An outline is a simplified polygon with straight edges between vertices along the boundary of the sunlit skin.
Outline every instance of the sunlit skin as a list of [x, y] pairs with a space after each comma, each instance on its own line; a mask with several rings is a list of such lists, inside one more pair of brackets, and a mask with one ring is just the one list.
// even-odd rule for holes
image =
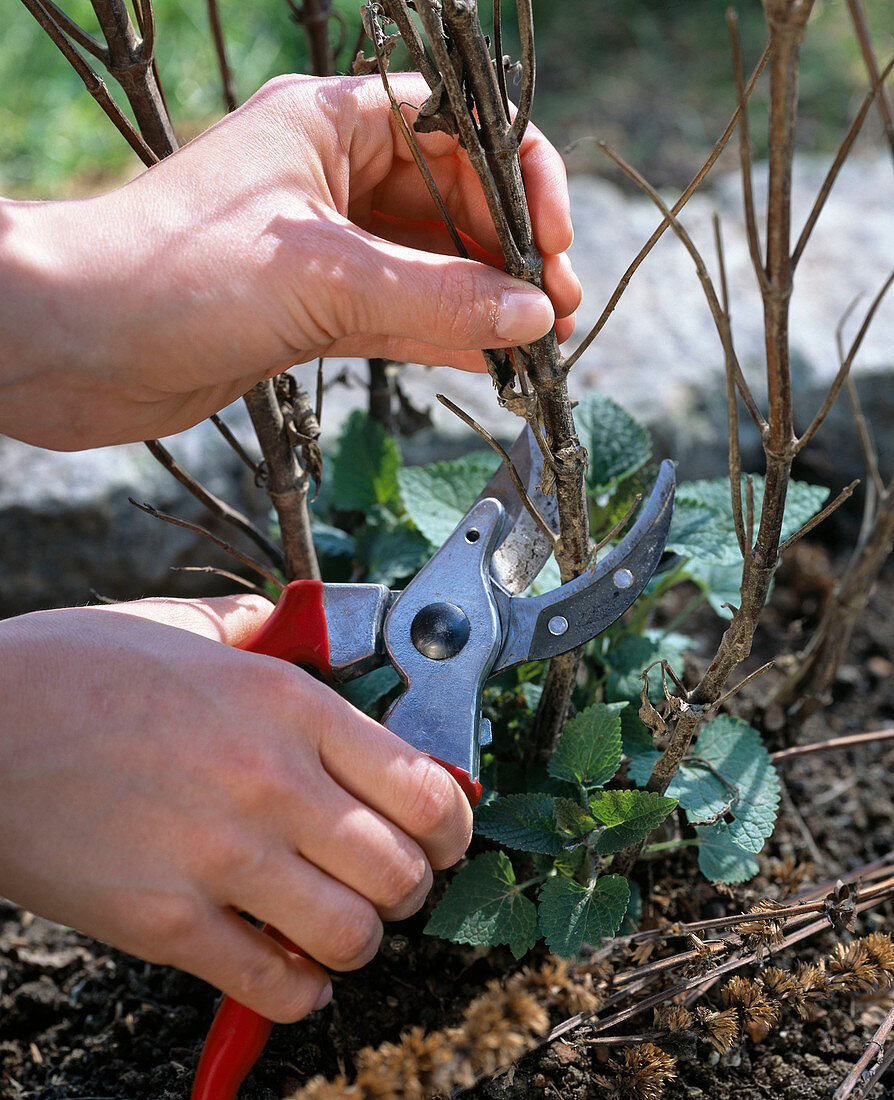
[[[404, 918], [421, 907], [436, 869], [459, 860], [470, 839], [472, 812], [450, 775], [301, 670], [278, 660], [233, 649], [262, 625], [272, 606], [257, 596], [207, 600], [150, 600], [108, 607], [44, 611], [0, 622], [0, 893], [33, 910], [145, 958], [193, 972], [274, 1021], [298, 1020], [332, 995], [327, 971], [361, 967], [379, 947], [383, 920]], [[259, 379], [321, 355], [369, 355], [483, 370], [480, 349], [529, 342], [555, 326], [560, 339], [570, 334], [580, 290], [567, 258], [571, 229], [564, 169], [555, 150], [531, 127], [521, 151], [535, 235], [545, 258], [546, 296], [499, 271], [496, 239], [477, 184], [457, 143], [441, 134], [419, 137], [426, 157], [474, 259], [456, 259], [390, 113], [380, 80], [288, 78], [266, 85], [249, 103], [168, 159], [115, 192], [72, 203], [0, 202], [0, 431], [46, 448], [75, 449], [171, 434], [226, 406]], [[311, 957], [294, 958], [238, 916], [241, 910], [274, 925]], [[394, 77], [398, 98], [420, 104], [427, 92], [419, 77]]]
[[[320, 356], [376, 356], [483, 371], [480, 349], [528, 342], [546, 333], [557, 316], [559, 339], [569, 336], [581, 291], [566, 254], [572, 235], [564, 169], [556, 150], [531, 126], [520, 149], [536, 240], [544, 255], [546, 296], [499, 270], [497, 239], [477, 180], [456, 140], [441, 134], [419, 135], [420, 144], [449, 209], [476, 260], [458, 259], [388, 106], [381, 80], [286, 77], [267, 84], [247, 104], [179, 151], [117, 191], [78, 202], [0, 204], [0, 430], [39, 445], [67, 450], [154, 437], [180, 431], [234, 400], [261, 378]], [[422, 103], [428, 90], [419, 76], [406, 74], [393, 80], [401, 101]]]

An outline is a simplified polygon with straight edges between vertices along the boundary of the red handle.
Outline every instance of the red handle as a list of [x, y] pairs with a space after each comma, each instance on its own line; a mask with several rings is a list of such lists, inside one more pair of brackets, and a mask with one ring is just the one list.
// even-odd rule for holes
[[329, 635], [323, 599], [323, 582], [311, 580], [296, 580], [287, 585], [273, 611], [262, 627], [251, 637], [237, 647], [243, 650], [279, 658], [290, 663], [311, 666], [327, 675], [331, 674]]
[[[226, 995], [218, 1008], [201, 1054], [191, 1095], [192, 1100], [235, 1100], [242, 1082], [262, 1052], [272, 1029], [272, 1022]], [[297, 579], [286, 587], [271, 615], [258, 632], [237, 647], [243, 650], [280, 658], [291, 663], [311, 666], [326, 675], [331, 675], [329, 635], [323, 600], [323, 582]], [[442, 761], [437, 761], [455, 778], [473, 807], [478, 804], [482, 793], [481, 785], [461, 769]], [[269, 924], [261, 929], [297, 956], [305, 954]]]

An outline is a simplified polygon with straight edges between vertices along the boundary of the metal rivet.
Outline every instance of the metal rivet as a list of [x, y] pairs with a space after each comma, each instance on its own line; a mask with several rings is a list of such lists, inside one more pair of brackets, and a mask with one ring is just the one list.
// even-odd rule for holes
[[629, 587], [633, 584], [634, 578], [633, 573], [628, 568], [621, 568], [616, 571], [613, 576], [613, 582], [615, 586], [620, 589], [625, 589]]
[[411, 640], [418, 652], [433, 660], [446, 660], [458, 654], [469, 640], [471, 629], [470, 621], [462, 609], [453, 604], [445, 602], [436, 602], [423, 607], [413, 619], [410, 630]]
[[562, 636], [568, 629], [569, 625], [567, 619], [560, 615], [556, 615], [549, 620], [547, 625], [549, 632], [555, 636]]

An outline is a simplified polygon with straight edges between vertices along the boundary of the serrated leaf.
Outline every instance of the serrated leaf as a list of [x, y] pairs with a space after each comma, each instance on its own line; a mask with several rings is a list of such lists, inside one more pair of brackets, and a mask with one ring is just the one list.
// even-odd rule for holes
[[589, 459], [586, 481], [588, 493], [596, 495], [604, 492], [614, 483], [638, 470], [651, 458], [651, 444], [648, 431], [620, 406], [607, 397], [591, 390], [584, 395], [575, 409], [575, 423], [580, 441], [587, 448]]
[[629, 886], [626, 879], [616, 874], [594, 878], [586, 887], [570, 877], [559, 874], [547, 880], [541, 890], [538, 910], [541, 929], [551, 951], [562, 957], [572, 957], [578, 955], [583, 944], [598, 944], [601, 940], [615, 935], [625, 915], [629, 898]]
[[621, 756], [621, 725], [618, 705], [596, 704], [587, 708], [566, 723], [558, 745], [548, 765], [548, 772], [553, 778], [578, 783], [586, 787], [601, 786], [613, 777], [619, 767]]
[[504, 852], [487, 852], [476, 857], [454, 877], [426, 925], [425, 932], [456, 942], [477, 945], [512, 944], [514, 952], [533, 946], [537, 938], [537, 911], [535, 905], [518, 888], [511, 863]]
[[471, 453], [457, 460], [401, 469], [398, 475], [401, 497], [405, 509], [411, 520], [432, 546], [440, 546], [454, 530], [500, 463], [500, 458], [492, 451]]
[[381, 699], [400, 684], [400, 678], [391, 666], [384, 666], [373, 670], [351, 682], [343, 685], [339, 689], [339, 693], [354, 706], [365, 713], [369, 713], [374, 705]]
[[594, 816], [606, 826], [596, 841], [596, 850], [599, 854], [606, 855], [623, 850], [648, 836], [677, 805], [676, 799], [651, 792], [636, 790], [608, 790], [590, 800], [590, 809]]
[[475, 814], [475, 832], [514, 849], [557, 856], [563, 849], [563, 839], [558, 830], [554, 809], [554, 798], [550, 795], [538, 792], [501, 796], [478, 809]]
[[554, 809], [556, 824], [559, 830], [570, 838], [577, 839], [587, 836], [596, 826], [596, 820], [582, 807], [578, 803], [566, 798], [555, 798]]
[[737, 883], [749, 880], [759, 872], [759, 865], [756, 858], [731, 841], [725, 823], [721, 822], [711, 826], [696, 827], [699, 849], [699, 868], [708, 880], [726, 883]]
[[728, 805], [732, 820], [725, 823], [726, 834], [731, 842], [750, 852], [759, 852], [774, 829], [779, 800], [779, 780], [759, 733], [740, 719], [721, 714], [702, 729], [688, 758], [684, 760], [667, 793], [678, 799], [690, 821], [703, 821], [724, 812]]
[[392, 525], [368, 525], [358, 530], [356, 538], [359, 554], [366, 564], [365, 581], [391, 586], [416, 574], [431, 554], [428, 543], [417, 531], [405, 524], [396, 523]]
[[[733, 509], [728, 478], [681, 483], [676, 490], [675, 507], [667, 548], [682, 555], [721, 565], [733, 565], [741, 562], [733, 519]], [[794, 533], [821, 508], [829, 492], [823, 487], [791, 480], [788, 487], [781, 537], [785, 539]], [[752, 475], [756, 531], [763, 507], [764, 477]], [[746, 494], [746, 479], [743, 475], [742, 482], [743, 502]]]
[[361, 411], [354, 410], [342, 428], [331, 462], [333, 500], [338, 509], [366, 511], [376, 505], [394, 506], [399, 502], [398, 474], [401, 464], [401, 458], [395, 442], [379, 423], [371, 420]]

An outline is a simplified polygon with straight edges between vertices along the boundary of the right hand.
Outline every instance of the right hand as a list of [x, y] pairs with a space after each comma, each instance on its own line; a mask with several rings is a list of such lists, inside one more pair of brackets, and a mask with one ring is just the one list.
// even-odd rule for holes
[[[291, 1023], [327, 1001], [332, 992], [325, 968], [351, 970], [372, 959], [382, 936], [382, 921], [404, 918], [421, 907], [436, 869], [458, 861], [471, 835], [471, 810], [449, 774], [300, 669], [281, 661], [231, 648], [259, 629], [272, 607], [265, 599], [242, 596], [202, 600], [153, 599], [107, 607], [38, 612], [0, 623], [0, 696], [5, 700], [0, 726], [0, 892], [24, 906], [150, 961], [175, 966], [203, 978], [269, 1019]], [[241, 910], [274, 926], [311, 957], [295, 957], [237, 915]]]

